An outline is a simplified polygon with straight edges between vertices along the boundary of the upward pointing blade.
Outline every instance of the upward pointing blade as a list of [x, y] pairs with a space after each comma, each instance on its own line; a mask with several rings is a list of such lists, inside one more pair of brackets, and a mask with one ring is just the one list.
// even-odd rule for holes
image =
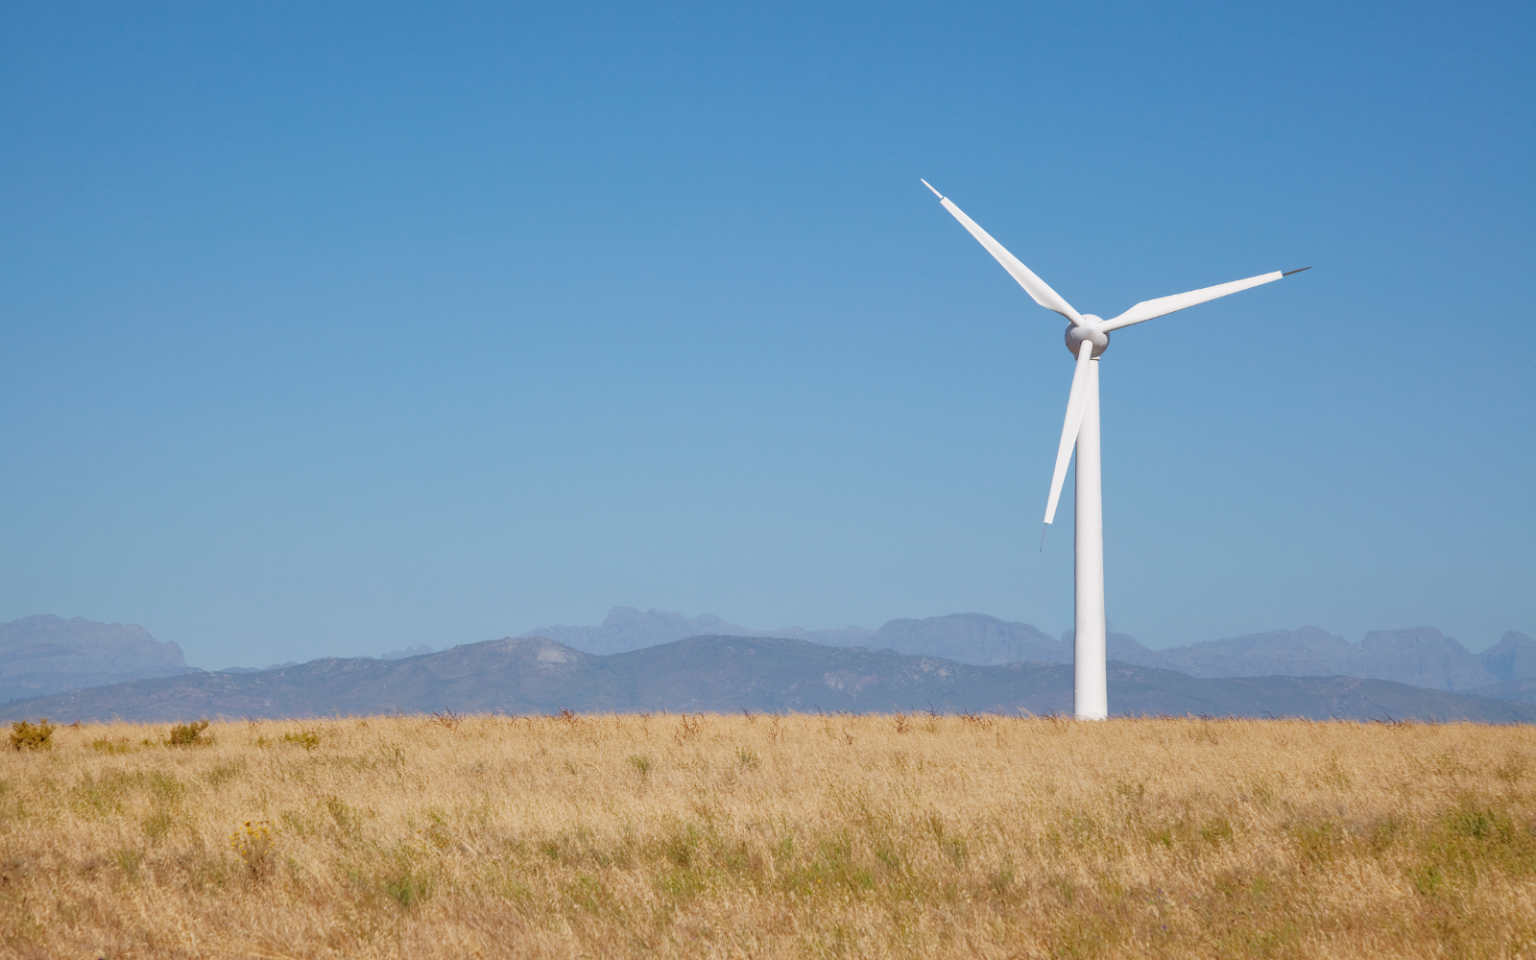
[[1082, 316], [1046, 283], [1042, 280], [947, 198], [924, 180], [923, 184], [939, 197], [942, 204], [994, 257], [1039, 305], [1056, 312], [1080, 325], [1084, 323]]
[[1090, 340], [1084, 340], [1080, 346], [1070, 390], [1063, 431], [1060, 442], [1044, 519], [1044, 523], [1049, 526], [1053, 521], [1066, 473], [1086, 409], [1086, 368], [1091, 359], [1094, 343]]

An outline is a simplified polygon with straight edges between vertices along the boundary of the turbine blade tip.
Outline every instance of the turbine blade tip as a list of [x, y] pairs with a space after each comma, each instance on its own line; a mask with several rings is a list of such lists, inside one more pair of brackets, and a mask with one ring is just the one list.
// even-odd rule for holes
[[1306, 267], [1300, 268], [1282, 273], [1282, 277], [1288, 276], [1309, 270], [1311, 269], [1311, 265]]
[[942, 201], [944, 199], [943, 195], [924, 179], [920, 177], [920, 181], [937, 197]]

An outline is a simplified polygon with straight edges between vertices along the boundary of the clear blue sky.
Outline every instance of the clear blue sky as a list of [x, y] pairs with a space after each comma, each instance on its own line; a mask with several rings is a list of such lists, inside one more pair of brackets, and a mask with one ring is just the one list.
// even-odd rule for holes
[[207, 667], [481, 641], [552, 622], [595, 623], [615, 603], [715, 614], [750, 625], [823, 627], [978, 610], [1058, 632], [1071, 626], [1071, 496], [1040, 554], [1039, 525], [1072, 368], [1058, 317], [1035, 306], [917, 182], [926, 176], [1083, 311], [1111, 315], [1142, 299], [1305, 264], [1311, 273], [1118, 333], [1102, 367], [1108, 603], [1111, 626], [1156, 647], [1313, 623], [1357, 641], [1366, 629], [1436, 624], [1478, 650], [1509, 629], [1536, 632], [1536, 83], [1536, 7], [1526, 4], [639, 4], [9, 3], [0, 19], [0, 621], [40, 612], [139, 623]]

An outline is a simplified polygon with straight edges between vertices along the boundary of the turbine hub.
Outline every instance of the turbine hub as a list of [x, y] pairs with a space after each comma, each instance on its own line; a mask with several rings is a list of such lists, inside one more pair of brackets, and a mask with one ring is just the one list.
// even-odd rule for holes
[[1069, 324], [1065, 334], [1065, 341], [1067, 348], [1075, 358], [1080, 348], [1080, 344], [1087, 339], [1094, 343], [1091, 355], [1094, 359], [1099, 357], [1109, 345], [1110, 337], [1108, 333], [1099, 329], [1098, 325], [1102, 322], [1101, 318], [1091, 315], [1083, 315], [1089, 325]]

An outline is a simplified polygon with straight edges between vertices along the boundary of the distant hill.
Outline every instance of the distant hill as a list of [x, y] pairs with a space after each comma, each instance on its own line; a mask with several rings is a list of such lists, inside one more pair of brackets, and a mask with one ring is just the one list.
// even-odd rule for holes
[[[1127, 634], [1111, 634], [1107, 639], [1108, 657], [1141, 666], [1173, 670], [1202, 678], [1269, 676], [1348, 676], [1388, 680], [1440, 690], [1472, 691], [1497, 682], [1536, 676], [1536, 640], [1511, 631], [1494, 647], [1477, 656], [1433, 626], [1371, 632], [1357, 645], [1316, 627], [1305, 626], [1152, 651]], [[891, 620], [873, 631], [861, 627], [812, 631], [794, 627], [770, 632], [728, 623], [707, 613], [691, 619], [669, 611], [614, 607], [600, 627], [546, 627], [522, 635], [548, 637], [585, 652], [599, 654], [626, 652], [700, 635], [723, 635], [794, 638], [835, 646], [855, 646], [949, 659], [972, 665], [996, 665], [1021, 661], [1071, 663], [1072, 631], [1057, 639], [1027, 623], [1006, 621], [980, 613], [960, 613], [931, 618]]]
[[1536, 677], [1536, 639], [1511, 631], [1505, 634], [1499, 643], [1478, 655], [1479, 662], [1497, 681], [1504, 682]]
[[519, 637], [552, 639], [580, 651], [597, 655], [627, 652], [697, 636], [724, 635], [791, 638], [837, 646], [863, 645], [873, 632], [855, 625], [839, 630], [806, 630], [797, 626], [767, 631], [727, 622], [707, 612], [691, 619], [679, 613], [654, 608], [643, 612], [634, 607], [618, 606], [610, 609], [603, 623], [597, 626], [551, 625], [523, 633]]
[[1205, 678], [1280, 675], [1342, 675], [1388, 680], [1441, 690], [1475, 691], [1497, 681], [1536, 676], [1536, 642], [1521, 634], [1508, 632], [1498, 645], [1476, 656], [1468, 651], [1460, 642], [1429, 626], [1367, 633], [1360, 644], [1354, 644], [1315, 627], [1302, 627], [1159, 650], [1121, 651], [1122, 658], [1139, 664], [1172, 669]]
[[1024, 661], [1059, 663], [1071, 663], [1072, 650], [1069, 642], [1051, 636], [1026, 623], [1007, 622], [985, 614], [966, 613], [925, 619], [901, 619], [889, 621], [870, 635], [861, 645], [876, 649], [887, 649], [906, 654], [945, 658], [976, 665], [996, 665]]
[[1506, 681], [1477, 688], [1469, 692], [1476, 695], [1529, 703], [1536, 703], [1536, 677], [1527, 677], [1516, 680]]
[[130, 624], [92, 622], [81, 618], [64, 619], [53, 615], [39, 615], [0, 624], [0, 700], [40, 696], [134, 679], [172, 676], [191, 672], [177, 643], [156, 641], [143, 627]]
[[[1026, 713], [1070, 712], [1072, 669], [1064, 664], [1027, 663], [981, 666], [887, 651], [822, 645], [789, 638], [694, 637], [620, 654], [593, 656], [548, 639], [510, 639], [467, 645], [404, 660], [330, 659], [255, 673], [205, 673], [136, 681], [0, 705], [0, 720], [40, 715], [67, 722], [77, 719], [176, 720], [201, 716], [278, 717], [441, 711], [535, 714], [559, 711], [790, 711], [871, 712], [916, 711]], [[1467, 719], [1488, 722], [1536, 722], [1536, 705], [1428, 690], [1392, 682], [1339, 677], [1207, 679], [1115, 661], [1110, 665], [1109, 695], [1115, 715], [1185, 714], [1371, 719]]]
[[[1536, 640], [1511, 631], [1496, 645], [1476, 656], [1437, 629], [1428, 627], [1372, 632], [1358, 645], [1315, 627], [1301, 627], [1152, 651], [1125, 634], [1108, 635], [1108, 658], [1143, 668], [1174, 671], [1201, 679], [1289, 676], [1352, 676], [1515, 700], [1530, 699], [1522, 680], [1536, 677]], [[1072, 632], [1057, 639], [1029, 624], [975, 613], [889, 621], [875, 631], [855, 626], [834, 630], [807, 630], [797, 627], [762, 632], [706, 614], [691, 618], [669, 611], [614, 607], [599, 626], [553, 626], [523, 637], [530, 639], [542, 633], [576, 651], [596, 656], [635, 652], [702, 635], [794, 639], [838, 648], [858, 648], [952, 661], [969, 666], [995, 666], [1020, 662], [1068, 664], [1072, 661]], [[162, 643], [138, 626], [37, 615], [0, 625], [0, 702], [124, 682], [193, 673], [175, 643]], [[384, 654], [384, 660], [410, 660], [432, 649], [425, 644]], [[220, 672], [231, 674], [267, 673], [296, 665], [288, 663], [260, 669], [232, 667]]]
[[1053, 637], [1026, 623], [1009, 622], [980, 613], [962, 613], [930, 618], [890, 620], [876, 631], [856, 626], [830, 630], [807, 630], [796, 626], [766, 631], [727, 622], [707, 613], [691, 619], [677, 613], [655, 609], [644, 612], [632, 607], [614, 607], [598, 627], [557, 626], [543, 627], [520, 635], [524, 638], [542, 637], [558, 641], [579, 650], [600, 655], [631, 651], [696, 636], [717, 635], [788, 638], [841, 647], [851, 646], [892, 650], [901, 653], [939, 657], [973, 665], [992, 665], [1022, 661], [1065, 663], [1072, 661], [1071, 642]]
[[1509, 631], [1498, 644], [1479, 655], [1480, 662], [1499, 682], [1474, 688], [1469, 693], [1536, 704], [1536, 641], [1522, 634]]
[[693, 636], [715, 634], [758, 635], [752, 628], [729, 623], [707, 612], [692, 619], [678, 613], [653, 608], [645, 613], [633, 607], [612, 607], [601, 625], [595, 626], [554, 625], [537, 628], [520, 636], [527, 639], [541, 638], [550, 639], [585, 653], [600, 655], [626, 652], [671, 642]]

